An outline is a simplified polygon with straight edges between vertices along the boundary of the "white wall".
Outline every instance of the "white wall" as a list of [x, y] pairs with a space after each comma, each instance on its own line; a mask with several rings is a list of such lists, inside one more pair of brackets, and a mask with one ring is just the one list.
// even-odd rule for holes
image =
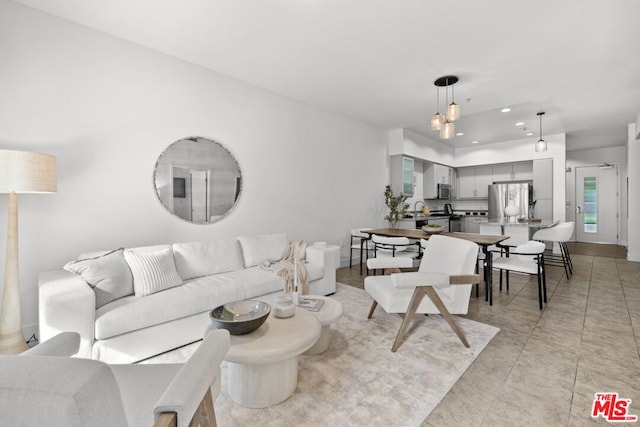
[[618, 167], [619, 217], [619, 244], [623, 245], [627, 245], [627, 195], [626, 191], [627, 171], [627, 147], [623, 146], [594, 149], [569, 151], [568, 150], [567, 155], [566, 165], [571, 168], [571, 172], [566, 172], [566, 215], [567, 221], [576, 221], [575, 207], [576, 199], [575, 189], [576, 167], [591, 166], [597, 166], [607, 163]]
[[[84, 251], [285, 231], [291, 239], [321, 240], [336, 244], [348, 242], [348, 229], [381, 223], [382, 195], [387, 179], [387, 131], [306, 105], [170, 57], [9, 2], [0, 0], [0, 94], [0, 148], [45, 152], [58, 158], [58, 194], [49, 195], [24, 195], [19, 197], [21, 288], [23, 324], [29, 334], [37, 321], [37, 273], [58, 268]], [[243, 173], [243, 192], [234, 213], [214, 225], [191, 225], [172, 216], [159, 204], [152, 180], [156, 159], [170, 143], [192, 134], [211, 138], [224, 144], [236, 157]], [[6, 196], [0, 196], [0, 222], [6, 224]], [[4, 260], [4, 226], [0, 232], [0, 257]]]
[[[628, 143], [627, 147], [628, 157], [628, 177], [629, 181], [628, 210], [628, 249], [627, 260], [640, 262], [640, 191], [636, 190], [640, 187], [640, 156], [640, 140], [635, 139], [639, 130], [633, 122], [628, 127]], [[637, 123], [640, 123], [640, 116], [639, 114]]]

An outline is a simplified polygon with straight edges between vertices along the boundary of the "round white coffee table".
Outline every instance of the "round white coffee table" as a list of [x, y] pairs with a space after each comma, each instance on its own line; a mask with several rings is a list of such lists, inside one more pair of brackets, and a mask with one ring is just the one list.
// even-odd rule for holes
[[305, 355], [317, 355], [322, 353], [328, 349], [330, 342], [330, 326], [334, 323], [343, 315], [343, 307], [341, 303], [334, 299], [327, 297], [315, 295], [304, 295], [303, 298], [314, 299], [320, 299], [325, 302], [318, 312], [308, 311], [316, 317], [322, 326], [320, 337], [314, 345], [303, 354]]
[[296, 357], [313, 346], [321, 335], [321, 324], [314, 315], [302, 308], [296, 308], [295, 316], [287, 319], [280, 319], [271, 314], [263, 325], [254, 332], [244, 335], [231, 335], [231, 346], [224, 360], [228, 362], [228, 377], [227, 392], [232, 400], [242, 406], [253, 408], [262, 408], [275, 405], [287, 399], [295, 390], [297, 386], [298, 362]]

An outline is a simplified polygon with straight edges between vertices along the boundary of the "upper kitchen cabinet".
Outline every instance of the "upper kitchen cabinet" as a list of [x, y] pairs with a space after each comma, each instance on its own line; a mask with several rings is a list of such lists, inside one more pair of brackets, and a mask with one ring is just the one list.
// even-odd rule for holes
[[423, 174], [423, 183], [424, 199], [436, 199], [438, 194], [437, 190], [438, 184], [448, 184], [453, 185], [455, 178], [455, 169], [436, 163], [425, 162]]
[[412, 158], [399, 155], [390, 157], [390, 182], [393, 191], [395, 195], [402, 193], [405, 195], [412, 197], [414, 194], [414, 159]]
[[458, 198], [488, 198], [488, 186], [493, 183], [492, 166], [477, 166], [475, 167], [466, 167], [457, 169], [458, 177]]
[[533, 164], [530, 160], [525, 162], [521, 162], [498, 164], [493, 165], [492, 170], [493, 182], [518, 181], [527, 181], [533, 179]]

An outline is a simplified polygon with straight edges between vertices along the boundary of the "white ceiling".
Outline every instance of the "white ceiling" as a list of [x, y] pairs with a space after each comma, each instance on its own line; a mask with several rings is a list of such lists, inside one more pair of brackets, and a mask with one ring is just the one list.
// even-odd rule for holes
[[[465, 134], [445, 143], [458, 147], [470, 145], [472, 139], [484, 143], [524, 138], [523, 126], [534, 131], [533, 142], [539, 138], [537, 111], [544, 111], [543, 134], [566, 132], [568, 150], [626, 144], [628, 123], [633, 122], [640, 110], [640, 0], [447, 0], [268, 0], [16, 0], [20, 3], [271, 90], [272, 91], [385, 128], [407, 128], [438, 140], [427, 124], [436, 107], [435, 78], [450, 73], [461, 78], [455, 89], [455, 99], [463, 111], [455, 129]], [[504, 106], [513, 107], [509, 114], [498, 112]], [[525, 126], [513, 125], [524, 120]]]

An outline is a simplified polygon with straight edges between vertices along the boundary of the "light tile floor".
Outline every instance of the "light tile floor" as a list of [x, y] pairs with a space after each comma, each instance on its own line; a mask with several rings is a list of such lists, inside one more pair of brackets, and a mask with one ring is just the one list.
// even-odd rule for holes
[[[578, 426], [608, 423], [602, 418], [592, 419], [590, 415], [595, 392], [618, 392], [621, 398], [633, 399], [629, 414], [640, 415], [640, 264], [622, 259], [595, 255], [598, 247], [578, 251], [589, 255], [572, 254], [574, 274], [568, 281], [561, 267], [547, 267], [548, 303], [543, 311], [538, 310], [536, 276], [512, 275], [510, 292], [498, 292], [497, 274], [494, 274], [494, 306], [489, 306], [482, 291], [477, 299], [472, 295], [468, 318], [496, 326], [502, 329], [424, 422], [423, 426]], [[363, 287], [363, 278], [355, 264], [352, 270], [347, 267], [338, 270], [338, 282]], [[622, 250], [612, 256], [621, 256]], [[602, 252], [609, 257], [611, 252]]]

